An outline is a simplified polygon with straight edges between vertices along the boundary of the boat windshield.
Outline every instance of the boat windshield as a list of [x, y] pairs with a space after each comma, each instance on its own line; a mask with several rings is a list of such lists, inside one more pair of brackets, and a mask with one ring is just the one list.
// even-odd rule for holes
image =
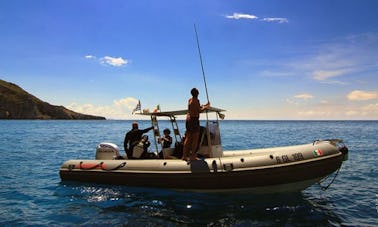
[[[221, 155], [222, 150], [221, 147], [221, 141], [218, 118], [224, 119], [224, 115], [219, 112], [226, 111], [219, 108], [211, 107], [201, 113], [215, 113], [216, 117], [215, 120], [209, 120], [207, 115], [206, 123], [206, 127], [202, 127], [201, 134], [199, 140], [199, 153], [203, 153], [206, 157], [213, 157]], [[147, 112], [135, 113], [139, 115], [150, 116], [152, 125], [154, 128], [154, 137], [155, 149], [157, 152], [162, 149], [159, 149], [159, 140], [161, 135], [159, 127], [158, 118], [169, 118], [171, 123], [172, 128], [174, 133], [174, 138], [175, 142], [182, 143], [182, 137], [180, 133], [176, 119], [176, 116], [183, 115], [187, 115], [187, 110], [178, 110], [176, 111], [152, 112]], [[210, 143], [207, 142], [210, 141]]]

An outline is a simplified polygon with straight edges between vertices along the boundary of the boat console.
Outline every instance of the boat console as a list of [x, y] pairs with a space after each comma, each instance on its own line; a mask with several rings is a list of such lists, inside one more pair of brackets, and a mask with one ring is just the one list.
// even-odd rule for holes
[[[199, 144], [200, 145], [198, 153], [199, 154], [205, 157], [217, 158], [223, 156], [223, 151], [221, 143], [221, 139], [219, 126], [219, 122], [218, 121], [215, 121], [211, 122], [207, 122], [207, 127], [201, 127], [201, 130]], [[208, 141], [210, 141], [210, 147], [208, 142]]]
[[113, 143], [103, 142], [99, 144], [96, 149], [96, 160], [113, 160], [120, 156], [119, 151], [119, 149], [117, 145]]

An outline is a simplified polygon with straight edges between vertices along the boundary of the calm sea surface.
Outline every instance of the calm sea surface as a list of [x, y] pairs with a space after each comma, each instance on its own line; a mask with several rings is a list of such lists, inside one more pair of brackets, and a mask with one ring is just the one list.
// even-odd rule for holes
[[[118, 226], [257, 226], [378, 226], [378, 121], [221, 121], [222, 142], [225, 150], [291, 145], [311, 142], [318, 139], [342, 138], [349, 149], [349, 160], [344, 163], [337, 178], [328, 190], [322, 191], [319, 185], [315, 185], [300, 193], [264, 195], [218, 194], [207, 194], [145, 188], [61, 182], [58, 173], [61, 164], [67, 159], [94, 159], [96, 145], [104, 141], [117, 143], [123, 153], [123, 140], [125, 132], [131, 128], [131, 121], [0, 121], [0, 216], [0, 226], [69, 226], [73, 225]], [[148, 121], [140, 121], [141, 128], [150, 126]], [[162, 123], [161, 128], [168, 125], [168, 121]], [[183, 121], [179, 126], [183, 128]]]

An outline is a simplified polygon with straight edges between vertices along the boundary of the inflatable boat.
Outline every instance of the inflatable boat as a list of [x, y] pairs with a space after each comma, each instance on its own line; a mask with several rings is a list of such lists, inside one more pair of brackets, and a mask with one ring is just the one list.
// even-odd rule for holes
[[[291, 146], [229, 151], [222, 150], [218, 118], [223, 110], [211, 107], [207, 112], [215, 112], [217, 117], [214, 121], [208, 121], [202, 131], [196, 160], [189, 161], [181, 160], [180, 145], [182, 138], [177, 126], [176, 115], [186, 114], [186, 110], [140, 114], [150, 116], [152, 124], [156, 151], [162, 150], [163, 158], [141, 159], [137, 157], [141, 154], [136, 154], [136, 159], [130, 159], [120, 156], [118, 145], [111, 143], [100, 143], [97, 147], [95, 160], [69, 160], [63, 163], [60, 169], [60, 176], [63, 181], [76, 181], [144, 187], [167, 188], [177, 190], [182, 190], [208, 192], [229, 192], [234, 191], [243, 192], [266, 193], [300, 191], [320, 181], [338, 170], [348, 156], [348, 149], [340, 139], [319, 140], [306, 144]], [[157, 118], [168, 117], [172, 125], [176, 147], [162, 149], [156, 141], [161, 137]]]

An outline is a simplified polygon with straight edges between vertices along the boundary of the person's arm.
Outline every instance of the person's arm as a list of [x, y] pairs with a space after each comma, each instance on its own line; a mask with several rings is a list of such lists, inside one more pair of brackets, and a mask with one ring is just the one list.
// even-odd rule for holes
[[210, 102], [208, 102], [204, 105], [201, 105], [201, 111], [208, 109], [210, 106]]
[[126, 134], [124, 140], [124, 151], [127, 152], [128, 148], [129, 137], [128, 134]]
[[152, 125], [151, 127], [141, 130], [142, 131], [142, 135], [143, 134], [149, 131], [154, 128]]

